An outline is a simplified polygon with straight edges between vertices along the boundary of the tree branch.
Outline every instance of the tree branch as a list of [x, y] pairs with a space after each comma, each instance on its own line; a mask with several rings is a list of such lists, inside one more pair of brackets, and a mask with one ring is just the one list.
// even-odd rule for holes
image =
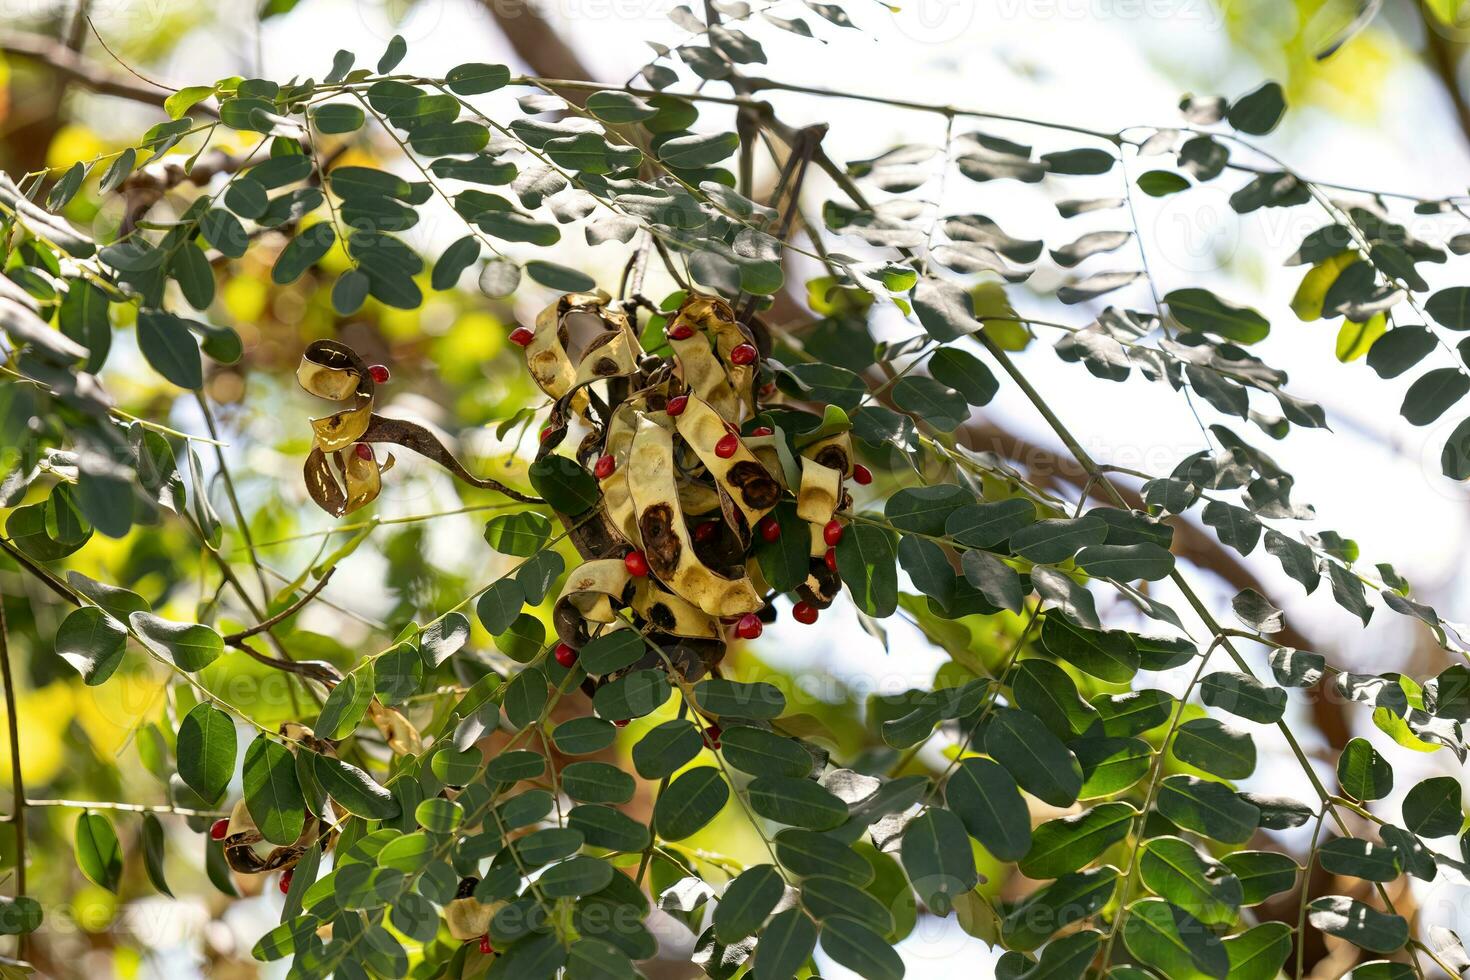
[[[65, 43], [37, 35], [8, 32], [5, 39], [0, 42], [0, 53], [40, 62], [50, 69], [98, 94], [112, 96], [161, 108], [170, 93], [102, 68], [80, 55]], [[204, 106], [195, 106], [200, 113], [218, 115], [211, 109]]]

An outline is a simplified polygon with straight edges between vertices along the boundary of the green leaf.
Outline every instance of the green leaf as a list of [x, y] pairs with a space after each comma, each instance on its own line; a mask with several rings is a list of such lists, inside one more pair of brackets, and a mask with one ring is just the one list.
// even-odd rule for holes
[[636, 95], [622, 91], [608, 90], [596, 92], [588, 97], [585, 108], [600, 120], [612, 124], [621, 124], [642, 121], [653, 117], [658, 111]]
[[602, 675], [611, 674], [633, 665], [650, 653], [647, 644], [637, 630], [622, 629], [613, 631], [592, 639], [579, 651], [578, 664], [591, 675]]
[[290, 845], [300, 836], [305, 820], [305, 802], [298, 779], [294, 755], [283, 746], [264, 735], [259, 735], [246, 750], [243, 766], [244, 799], [248, 811], [263, 836], [273, 844]]
[[1241, 844], [1250, 839], [1260, 822], [1260, 809], [1241, 799], [1224, 784], [1184, 775], [1165, 777], [1160, 787], [1157, 802], [1160, 813], [1181, 828], [1223, 843]]
[[703, 747], [703, 739], [693, 723], [684, 718], [666, 722], [653, 728], [633, 746], [632, 755], [635, 768], [644, 779], [660, 779], [671, 775], [697, 755]]
[[1285, 113], [1286, 105], [1281, 84], [1269, 81], [1232, 103], [1227, 111], [1226, 118], [1230, 125], [1241, 132], [1253, 135], [1265, 135], [1274, 130]]
[[1233, 980], [1276, 980], [1292, 948], [1293, 927], [1283, 922], [1264, 922], [1223, 941], [1229, 960], [1229, 977]]
[[369, 660], [347, 675], [332, 690], [324, 703], [314, 728], [318, 737], [335, 740], [345, 739], [355, 731], [366, 712], [375, 690], [373, 660]]
[[1035, 507], [1028, 499], [1017, 497], [998, 501], [963, 506], [953, 510], [946, 517], [943, 533], [953, 538], [961, 544], [974, 548], [991, 548], [1004, 542], [1016, 531], [1033, 523], [1036, 518]]
[[388, 74], [399, 64], [406, 53], [406, 42], [401, 35], [395, 34], [390, 40], [384, 53], [377, 64], [377, 74]]
[[86, 877], [95, 884], [113, 893], [117, 892], [123, 868], [123, 854], [111, 821], [105, 814], [84, 811], [77, 819], [74, 835], [74, 852], [77, 865]]
[[1000, 861], [1015, 861], [1025, 857], [1032, 845], [1032, 833], [1028, 808], [1017, 787], [1016, 781], [1004, 767], [988, 759], [968, 758], [961, 762], [945, 785], [945, 802], [963, 821], [968, 832]]
[[886, 502], [884, 515], [892, 525], [902, 531], [925, 535], [937, 536], [944, 535], [948, 516], [956, 509], [973, 503], [973, 495], [963, 487], [951, 484], [941, 484], [933, 486], [905, 488], [894, 493]]
[[1067, 673], [1051, 661], [1038, 658], [1028, 658], [1019, 662], [1011, 682], [1014, 704], [1040, 718], [1059, 737], [1065, 740], [1086, 731], [1098, 717], [1096, 710], [1078, 694], [1075, 684]]
[[930, 807], [908, 823], [904, 830], [901, 846], [902, 863], [920, 897], [936, 915], [946, 915], [953, 908], [955, 897], [970, 891], [978, 882], [978, 875], [964, 825], [955, 814], [947, 810]]
[[1421, 781], [1407, 792], [1402, 805], [1404, 826], [1418, 837], [1435, 838], [1458, 834], [1464, 821], [1461, 805], [1461, 791], [1458, 780], [1451, 776], [1435, 776]]
[[955, 282], [926, 276], [919, 279], [913, 292], [913, 308], [928, 334], [936, 340], [945, 343], [956, 340], [975, 331], [979, 325], [975, 317], [973, 302], [968, 292]]
[[330, 222], [320, 222], [298, 232], [281, 251], [272, 268], [272, 280], [279, 285], [288, 285], [296, 280], [309, 268], [322, 259], [336, 242], [335, 230]]
[[761, 932], [754, 957], [753, 976], [761, 980], [794, 977], [811, 956], [817, 941], [817, 926], [801, 909], [793, 907], [776, 914]]
[[447, 247], [436, 262], [431, 275], [431, 287], [436, 290], [445, 290], [455, 288], [464, 270], [477, 261], [481, 253], [480, 241], [474, 235], [466, 235]]
[[563, 791], [574, 800], [581, 802], [619, 804], [628, 802], [632, 797], [636, 788], [635, 780], [632, 776], [607, 763], [592, 761], [577, 761], [564, 766], [561, 773]]
[[1137, 179], [1137, 186], [1146, 194], [1152, 197], [1162, 197], [1187, 190], [1191, 186], [1188, 180], [1181, 175], [1170, 171], [1158, 170], [1150, 170], [1140, 175]]
[[468, 96], [488, 93], [508, 84], [511, 74], [507, 66], [475, 63], [466, 63], [452, 68], [446, 75], [446, 86], [457, 95]]
[[69, 613], [58, 628], [55, 640], [55, 652], [75, 668], [89, 687], [104, 683], [119, 667], [126, 648], [127, 632], [119, 621], [97, 606], [83, 606]]
[[1179, 726], [1172, 744], [1172, 752], [1176, 758], [1212, 774], [1228, 779], [1239, 779], [1247, 777], [1255, 770], [1257, 758], [1254, 742], [1248, 734], [1233, 728], [1217, 719], [1205, 717], [1189, 720]]
[[365, 115], [362, 107], [349, 103], [328, 103], [313, 107], [310, 114], [312, 123], [321, 134], [336, 134], [354, 132], [362, 127], [365, 121]]
[[545, 547], [551, 536], [552, 528], [550, 521], [542, 515], [533, 511], [524, 511], [515, 513], [498, 515], [487, 522], [484, 534], [486, 542], [497, 551], [503, 554], [520, 557], [528, 557], [535, 554]]
[[703, 766], [688, 770], [672, 781], [659, 796], [654, 806], [653, 825], [658, 835], [665, 840], [676, 841], [692, 836], [716, 817], [729, 799], [730, 789], [720, 771], [715, 767]]
[[1103, 544], [1084, 547], [1076, 556], [1077, 564], [1090, 575], [1105, 577], [1125, 582], [1134, 580], [1157, 581], [1167, 578], [1174, 568], [1174, 557], [1168, 550], [1156, 544], [1145, 542], [1136, 544], [1118, 545]]
[[1398, 877], [1401, 869], [1397, 854], [1392, 847], [1352, 837], [1338, 837], [1328, 841], [1318, 849], [1318, 859], [1323, 869], [1335, 875], [1356, 877], [1365, 880], [1379, 882], [1392, 881]]
[[1039, 718], [1029, 712], [1011, 708], [997, 709], [985, 731], [984, 742], [986, 752], [1009, 771], [1021, 787], [1045, 802], [1062, 807], [1069, 806], [1077, 800], [1083, 779], [1080, 765], [1076, 758]]
[[90, 373], [98, 372], [106, 360], [112, 341], [112, 330], [108, 315], [109, 303], [107, 295], [101, 288], [86, 280], [76, 280], [71, 282], [59, 308], [58, 324], [63, 335], [87, 348], [88, 355], [83, 369]]
[[528, 470], [529, 479], [539, 495], [556, 511], [572, 516], [579, 515], [597, 505], [602, 497], [596, 479], [572, 459], [563, 456], [549, 455], [533, 463]]
[[894, 404], [902, 411], [945, 432], [953, 431], [969, 418], [970, 410], [964, 397], [957, 391], [932, 378], [907, 374], [895, 384], [891, 392]]
[[1230, 968], [1228, 954], [1219, 938], [1186, 912], [1161, 899], [1148, 898], [1131, 905], [1123, 930], [1123, 940], [1129, 951], [1142, 962], [1156, 968], [1172, 980], [1193, 980], [1197, 978], [1225, 978]]
[[1321, 897], [1310, 902], [1308, 917], [1312, 926], [1323, 932], [1346, 940], [1363, 949], [1381, 953], [1392, 953], [1401, 948], [1408, 939], [1408, 923], [1399, 915], [1387, 914], [1346, 896], [1335, 895]]
[[518, 672], [505, 687], [502, 702], [502, 707], [509, 723], [516, 730], [523, 729], [539, 718], [548, 700], [547, 677], [539, 668], [531, 667]]
[[[875, 874], [874, 866], [844, 841], [832, 835], [796, 828], [788, 828], [777, 834], [774, 842], [777, 857], [782, 867], [801, 877], [831, 877], [862, 887], [873, 881]], [[962, 840], [964, 832], [962, 827], [960, 832]]]
[[965, 551], [961, 557], [961, 565], [965, 580], [979, 592], [991, 604], [1018, 614], [1023, 610], [1024, 596], [1019, 573], [990, 553], [976, 549]]
[[169, 314], [157, 311], [144, 310], [139, 313], [136, 328], [138, 346], [150, 365], [167, 380], [181, 388], [196, 390], [202, 387], [203, 381], [202, 363], [197, 342], [183, 321]]
[[1346, 795], [1361, 802], [1365, 802], [1386, 797], [1393, 787], [1393, 768], [1386, 758], [1380, 755], [1365, 738], [1352, 738], [1344, 748], [1337, 762], [1337, 773], [1339, 784]]
[[190, 108], [213, 95], [215, 90], [213, 86], [190, 86], [178, 90], [167, 97], [164, 102], [164, 110], [171, 119], [179, 119], [187, 113]]
[[542, 285], [560, 292], [585, 292], [596, 288], [596, 280], [581, 271], [543, 260], [532, 260], [525, 263], [524, 270], [532, 280]]
[[166, 879], [164, 871], [165, 851], [165, 839], [163, 827], [157, 816], [150, 811], [142, 815], [142, 840], [144, 853], [145, 871], [150, 881], [157, 890], [170, 898], [174, 897]]
[[1222, 862], [1241, 883], [1242, 891], [1241, 905], [1248, 906], [1259, 904], [1272, 896], [1293, 888], [1300, 868], [1294, 860], [1285, 854], [1265, 851], [1238, 851], [1223, 857]]
[[867, 615], [882, 619], [892, 615], [897, 605], [896, 545], [893, 534], [884, 528], [862, 523], [854, 523], [848, 526], [835, 550], [838, 572], [858, 608]]
[[748, 801], [752, 810], [759, 815], [779, 823], [814, 830], [830, 830], [842, 824], [849, 816], [848, 807], [842, 800], [814, 781], [783, 776], [759, 776], [747, 786]]
[[740, 725], [725, 729], [721, 736], [721, 752], [730, 766], [753, 775], [781, 775], [800, 778], [809, 775], [813, 766], [812, 756], [795, 740], [756, 727]]
[[1103, 804], [1077, 814], [1048, 821], [1033, 830], [1032, 846], [1019, 865], [1021, 872], [1029, 878], [1038, 879], [1056, 878], [1078, 870], [1127, 835], [1137, 811], [1128, 803], [1115, 802]]
[[837, 963], [853, 971], [866, 980], [901, 980], [905, 973], [903, 961], [881, 934], [862, 923], [842, 916], [836, 916], [824, 920], [821, 925], [820, 940], [823, 951]]
[[1200, 686], [1201, 699], [1206, 704], [1261, 724], [1270, 724], [1280, 720], [1284, 712], [1287, 696], [1284, 690], [1266, 685], [1246, 674], [1230, 671], [1218, 671], [1203, 677]]
[[[714, 933], [722, 943], [731, 944], [756, 933], [784, 894], [785, 884], [780, 874], [772, 864], [760, 864], [747, 869], [730, 882], [715, 909], [713, 920]], [[757, 949], [764, 948], [765, 941], [763, 937]]]
[[593, 705], [599, 716], [616, 721], [644, 716], [656, 710], [672, 695], [672, 689], [663, 670], [645, 669], [634, 671], [598, 688], [593, 698]]
[[747, 719], [770, 719], [780, 717], [786, 706], [784, 695], [774, 685], [764, 682], [748, 683], [719, 678], [709, 678], [697, 682], [694, 687], [694, 697], [703, 712], [719, 717], [731, 717]]
[[1109, 865], [1095, 869], [1067, 875], [1033, 892], [1018, 902], [1003, 921], [1002, 932], [1005, 943], [1009, 949], [1027, 951], [1035, 949], [1057, 932], [1074, 922], [1090, 917], [1106, 905], [1116, 888], [1118, 870]]
[[672, 167], [683, 169], [695, 169], [710, 166], [730, 156], [739, 145], [739, 138], [734, 132], [709, 134], [694, 134], [673, 138], [659, 145], [657, 153], [660, 160]]
[[1198, 288], [1189, 288], [1172, 291], [1163, 297], [1175, 319], [1188, 329], [1210, 334], [1242, 344], [1252, 344], [1264, 339], [1270, 332], [1269, 322], [1257, 311], [1249, 307], [1234, 304], [1224, 300], [1207, 290]]
[[147, 646], [156, 654], [169, 660], [182, 670], [192, 672], [202, 670], [223, 653], [223, 638], [210, 627], [198, 624], [176, 623], [142, 611], [129, 615], [129, 622]]
[[[1430, 425], [1470, 392], [1470, 378], [1461, 367], [1445, 367], [1431, 370], [1413, 382], [1406, 393], [1399, 413], [1411, 424], [1419, 426]], [[1328, 565], [1330, 571], [1336, 569], [1337, 565]]]
[[884, 935], [893, 928], [892, 916], [886, 904], [870, 893], [839, 879], [820, 877], [804, 879], [800, 886], [802, 907], [820, 922], [836, 917], [860, 921]]
[[489, 634], [497, 635], [506, 631], [519, 614], [526, 600], [523, 590], [514, 578], [506, 577], [498, 580], [480, 596], [476, 603], [476, 615]]
[[1139, 667], [1139, 657], [1131, 637], [1123, 631], [1101, 632], [1079, 628], [1060, 616], [1048, 615], [1044, 618], [1040, 641], [1049, 652], [1088, 674], [1113, 683], [1126, 683], [1132, 679]]
[[[452, 611], [425, 627], [419, 635], [422, 658], [431, 667], [437, 667], [461, 649], [469, 640], [471, 633], [469, 619], [457, 611]], [[372, 663], [368, 661], [354, 671], [349, 677], [365, 672], [367, 687], [376, 688]]]
[[589, 716], [571, 719], [558, 725], [552, 734], [553, 741], [560, 752], [572, 755], [592, 754], [608, 747], [615, 740], [616, 730], [611, 723], [603, 719]]
[[207, 803], [215, 803], [222, 798], [233, 774], [237, 750], [237, 735], [234, 723], [227, 714], [207, 702], [201, 702], [188, 712], [180, 724], [176, 751], [180, 778]]
[[1112, 795], [1133, 785], [1146, 774], [1152, 759], [1152, 749], [1141, 739], [1125, 737], [1082, 738], [1067, 744], [1078, 760], [1084, 775], [1084, 783], [1080, 794], [1080, 799], [1094, 799]]
[[1187, 842], [1177, 837], [1167, 836], [1150, 839], [1144, 846], [1139, 867], [1144, 884], [1153, 892], [1207, 925], [1227, 926], [1234, 922], [1244, 896], [1242, 884], [1227, 866], [1209, 859]]
[[34, 899], [26, 896], [14, 897], [5, 896], [0, 898], [0, 935], [21, 935], [33, 932], [40, 927], [44, 919], [43, 907]]

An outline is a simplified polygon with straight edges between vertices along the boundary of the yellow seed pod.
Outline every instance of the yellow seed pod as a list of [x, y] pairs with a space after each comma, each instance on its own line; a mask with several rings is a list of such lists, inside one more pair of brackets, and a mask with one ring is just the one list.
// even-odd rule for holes
[[[602, 379], [629, 375], [635, 372], [642, 351], [627, 314], [610, 305], [609, 294], [599, 291], [564, 295], [537, 315], [532, 341], [525, 349], [528, 368], [539, 388], [558, 400], [577, 387]], [[588, 398], [579, 392], [572, 400], [574, 410], [584, 412]]]
[[712, 571], [695, 556], [679, 503], [676, 477], [674, 472], [672, 432], [646, 416], [641, 419], [629, 454], [628, 475], [638, 522], [639, 538], [651, 570], [666, 587], [714, 617], [735, 616], [758, 610], [764, 603], [747, 577], [728, 578]]
[[842, 475], [839, 471], [807, 457], [802, 457], [802, 481], [797, 497], [797, 514], [804, 520], [823, 526], [832, 519], [840, 500]]
[[715, 447], [730, 434], [725, 422], [710, 405], [697, 396], [691, 396], [684, 411], [676, 419], [677, 430], [717, 482], [725, 489], [746, 520], [747, 528], [751, 528], [780, 501], [781, 486], [751, 450], [736, 436], [736, 450], [728, 458], [720, 458]]
[[454, 899], [444, 908], [445, 923], [452, 937], [457, 941], [464, 942], [485, 935], [495, 914], [505, 903], [500, 901], [489, 903], [482, 903], [472, 897]]

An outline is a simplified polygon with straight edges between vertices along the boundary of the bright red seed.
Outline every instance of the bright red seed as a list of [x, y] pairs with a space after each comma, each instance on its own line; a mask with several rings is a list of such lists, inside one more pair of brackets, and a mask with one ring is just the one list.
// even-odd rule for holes
[[718, 522], [714, 521], [706, 521], [696, 526], [694, 533], [694, 540], [699, 543], [703, 543], [714, 537], [718, 529]]
[[873, 481], [873, 476], [870, 470], [865, 466], [861, 464], [856, 464], [853, 469], [853, 478], [856, 483], [860, 485], [868, 485]]
[[720, 740], [722, 733], [721, 727], [717, 724], [712, 723], [704, 729], [702, 735], [705, 745], [712, 750], [718, 750], [721, 746]]
[[823, 533], [823, 539], [827, 545], [834, 547], [841, 541], [845, 529], [843, 524], [839, 521], [834, 519], [830, 521], [824, 526]]
[[613, 474], [616, 468], [616, 464], [614, 458], [610, 455], [604, 455], [599, 457], [594, 466], [594, 474], [599, 479], [605, 479]]
[[549, 424], [540, 429], [539, 437], [541, 441], [545, 441], [551, 437], [557, 430], [555, 426]]
[[613, 721], [614, 726], [621, 729], [627, 727], [630, 723], [630, 719], [619, 719]]
[[558, 664], [564, 668], [569, 669], [575, 664], [578, 658], [578, 651], [567, 644], [563, 642], [558, 644], [553, 653]]
[[730, 353], [730, 360], [737, 365], [748, 365], [754, 363], [758, 356], [758, 351], [754, 346], [748, 343], [741, 343], [733, 348]]
[[740, 638], [750, 640], [758, 638], [763, 631], [763, 625], [758, 616], [752, 613], [747, 613], [739, 618], [736, 625], [736, 633]]
[[837, 570], [836, 553], [835, 548], [828, 548], [824, 556], [825, 563], [829, 571], [836, 572]]
[[643, 551], [632, 551], [624, 557], [624, 564], [629, 574], [635, 577], [645, 577], [649, 571], [649, 567], [646, 556]]
[[687, 324], [679, 324], [668, 330], [668, 336], [673, 340], [685, 340], [691, 338], [694, 334], [693, 328]]
[[773, 435], [773, 429], [766, 426], [759, 426], [751, 430], [749, 434], [752, 437], [763, 437]]
[[758, 528], [760, 534], [763, 540], [767, 542], [774, 542], [781, 536], [781, 527], [778, 520], [771, 516], [767, 516], [760, 521]]
[[668, 399], [666, 405], [667, 414], [674, 417], [681, 415], [687, 407], [688, 401], [688, 395], [678, 395]]
[[368, 371], [374, 382], [378, 384], [384, 384], [390, 379], [391, 375], [390, 371], [385, 365], [379, 364], [369, 366]]
[[528, 346], [534, 339], [534, 334], [530, 329], [523, 327], [517, 327], [509, 336], [509, 340], [519, 346], [524, 347]]
[[212, 839], [217, 841], [222, 840], [227, 836], [229, 823], [228, 819], [222, 818], [212, 824], [210, 830], [210, 835]]
[[739, 448], [740, 443], [738, 437], [733, 434], [728, 433], [716, 442], [714, 449], [716, 456], [722, 459], [729, 459], [736, 453]]
[[359, 442], [355, 444], [355, 453], [359, 458], [367, 461], [371, 461], [375, 459], [372, 448], [366, 443]]
[[288, 869], [282, 875], [279, 882], [280, 891], [284, 894], [288, 892], [293, 876], [294, 869]]
[[805, 601], [800, 601], [794, 605], [792, 613], [794, 619], [798, 622], [808, 625], [815, 623], [818, 617], [818, 611], [816, 607]]
[[495, 952], [494, 948], [487, 934], [479, 938], [478, 946], [480, 953], [488, 955]]

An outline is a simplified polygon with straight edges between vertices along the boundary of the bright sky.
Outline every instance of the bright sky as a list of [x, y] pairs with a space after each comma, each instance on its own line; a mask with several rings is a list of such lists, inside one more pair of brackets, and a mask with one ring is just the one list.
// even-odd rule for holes
[[[919, 0], [897, 17], [861, 0], [846, 4], [869, 33], [839, 30], [790, 0], [777, 13], [804, 15], [826, 45], [762, 27], [757, 33], [782, 80], [1069, 122], [1100, 129], [1179, 123], [1176, 105], [1182, 89], [1239, 96], [1273, 71], [1241, 57], [1209, 0]], [[1467, 529], [1466, 491], [1439, 476], [1438, 448], [1461, 415], [1419, 431], [1397, 417], [1407, 378], [1382, 382], [1364, 364], [1338, 365], [1332, 355], [1336, 325], [1299, 323], [1286, 306], [1302, 271], [1280, 267], [1303, 235], [1327, 221], [1307, 208], [1238, 217], [1224, 203], [1241, 179], [1226, 176], [1218, 184], [1159, 201], [1140, 196], [1138, 217], [1158, 291], [1200, 285], [1265, 312], [1275, 330], [1255, 352], [1293, 375], [1288, 390], [1324, 403], [1334, 434], [1296, 430], [1284, 444], [1273, 444], [1254, 427], [1233, 426], [1298, 476], [1296, 498], [1316, 504], [1321, 524], [1359, 540], [1366, 562], [1392, 561], [1448, 619], [1470, 619], [1470, 577], [1459, 577]], [[1351, 185], [1429, 194], [1463, 193], [1468, 154], [1440, 88], [1409, 58], [1398, 57], [1385, 82], [1382, 115], [1357, 125], [1314, 110], [1293, 114], [1263, 145], [1307, 175]], [[394, 32], [410, 42], [403, 69], [438, 75], [459, 62], [514, 60], [480, 7], [469, 0], [420, 0], [402, 23], [392, 26], [378, 3], [305, 0], [297, 12], [267, 23], [266, 76], [323, 75], [334, 47], [351, 48], [369, 64]], [[1160, 385], [1108, 384], [1033, 344], [1023, 366], [1095, 457], [1162, 473], [1204, 444], [1202, 434], [1176, 393]], [[892, 691], [927, 682], [939, 660], [902, 622], [890, 621], [891, 655], [835, 608], [815, 632], [781, 623], [767, 631], [757, 650], [770, 661]], [[621, 82], [649, 58], [645, 37], [675, 44], [685, 36], [667, 18], [671, 0], [559, 0], [542, 5], [602, 79]], [[1281, 574], [1275, 560], [1258, 553], [1247, 559], [1292, 620], [1340, 664], [1379, 671], [1401, 663], [1413, 637], [1406, 621], [1380, 608], [1366, 631], [1331, 602], [1326, 585], [1310, 598]], [[942, 118], [860, 104], [772, 94], [779, 115], [793, 124], [830, 122], [829, 151], [838, 160], [865, 158], [900, 142], [943, 141]], [[1063, 221], [1047, 201], [1053, 191], [1006, 182], [975, 185], [955, 175], [943, 185], [947, 212], [981, 211], [1014, 233], [1058, 246], [1087, 230], [1126, 227], [1126, 212], [1114, 211]], [[901, 946], [913, 977], [938, 976], [958, 961], [974, 972], [991, 954], [956, 928], [930, 922]], [[160, 73], [183, 85], [249, 69], [253, 42], [243, 36], [187, 45]], [[1061, 279], [1051, 270], [1009, 293], [1020, 312], [1084, 326], [1089, 307], [1061, 307], [1045, 296]], [[1043, 445], [1057, 444], [1019, 393], [1005, 385], [987, 413]], [[1294, 763], [1266, 753], [1270, 735], [1255, 725], [1264, 763], [1248, 786], [1309, 796]], [[1033, 127], [994, 125], [984, 130], [1050, 150], [1088, 144]], [[1054, 197], [1119, 195], [1117, 168], [1109, 176], [1070, 179]], [[1130, 246], [1082, 265], [1081, 272], [1140, 268], [1137, 250]], [[606, 248], [572, 255], [610, 282], [623, 258]], [[1459, 886], [1415, 884], [1422, 899], [1464, 905]], [[1105, 301], [1151, 311], [1150, 290], [1140, 284]], [[1410, 231], [1436, 243], [1459, 229], [1421, 221]], [[1420, 759], [1424, 775], [1455, 762], [1443, 752]], [[1461, 266], [1453, 260], [1430, 283], [1448, 286]], [[452, 562], [458, 549], [451, 529], [436, 541]], [[1150, 678], [1139, 686], [1181, 687], [1178, 678]], [[1135, 176], [1149, 164], [1129, 159], [1127, 174]], [[824, 977], [852, 976], [825, 963]], [[1229, 593], [1216, 589], [1216, 606], [1223, 609]], [[1293, 5], [1279, 4], [1273, 15], [1290, 16]], [[894, 322], [894, 337], [916, 330]], [[1396, 765], [1408, 754], [1389, 747]], [[958, 133], [981, 127], [961, 120]], [[1203, 407], [1206, 423], [1222, 420]], [[524, 313], [545, 300], [532, 296]]]

